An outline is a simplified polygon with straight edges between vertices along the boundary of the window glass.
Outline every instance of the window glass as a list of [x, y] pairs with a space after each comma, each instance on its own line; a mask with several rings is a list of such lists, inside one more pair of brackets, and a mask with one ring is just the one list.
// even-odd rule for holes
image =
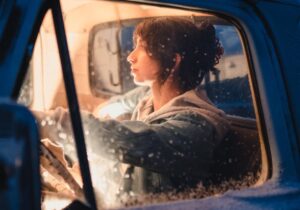
[[[225, 192], [230, 189], [238, 189], [254, 185], [261, 174], [261, 152], [254, 109], [253, 97], [249, 87], [249, 67], [238, 30], [231, 22], [211, 14], [136, 4], [128, 4], [104, 1], [61, 1], [64, 14], [64, 18], [70, 54], [83, 125], [91, 174], [98, 207], [112, 208], [186, 199], [201, 198]], [[47, 13], [40, 29], [31, 63], [31, 82], [27, 87], [30, 94], [21, 94], [20, 98], [32, 98], [28, 105], [39, 120], [43, 141], [47, 140], [46, 151], [50, 150], [54, 155], [50, 160], [42, 156], [42, 175], [52, 179], [43, 182], [43, 188], [50, 192], [56, 201], [66, 197], [82, 199], [82, 184], [68, 108], [61, 71], [61, 67], [51, 15]], [[153, 20], [160, 20], [169, 26], [163, 27], [155, 26], [155, 30], [146, 31]], [[44, 209], [51, 209], [52, 202], [43, 200]], [[138, 36], [133, 40], [133, 35], [138, 26], [147, 33], [137, 32]], [[62, 163], [67, 179], [62, 178], [59, 171]], [[175, 29], [166, 23], [173, 20], [177, 21]], [[210, 71], [206, 74], [202, 73], [205, 69]], [[213, 60], [206, 58], [213, 55]], [[176, 28], [178, 33], [172, 33]], [[222, 54], [219, 60], [216, 56]], [[176, 37], [179, 32], [182, 36]], [[26, 92], [25, 86], [22, 90]]]
[[[252, 97], [248, 79], [249, 68], [241, 39], [237, 28], [227, 20], [207, 14], [145, 6], [114, 4], [119, 10], [117, 17], [123, 17], [94, 23], [89, 33], [88, 49], [89, 55], [89, 75], [90, 87], [94, 96], [105, 100], [95, 108], [93, 113], [101, 122], [84, 121], [87, 134], [87, 145], [91, 149], [89, 155], [93, 155], [94, 161], [90, 160], [94, 183], [97, 187], [99, 196], [104, 200], [103, 204], [109, 207], [146, 204], [179, 199], [200, 198], [229, 190], [253, 185], [258, 178], [261, 166], [260, 148]], [[140, 118], [135, 115], [139, 107], [146, 109], [140, 102], [152, 96], [148, 87], [136, 85], [134, 73], [135, 61], [131, 61], [131, 51], [137, 49], [132, 36], [137, 25], [145, 20], [159, 16], [170, 17], [174, 15], [191, 20], [195, 25], [200, 26], [205, 21], [210, 22], [214, 27], [224, 51], [223, 55], [211, 73], [207, 74], [201, 83], [195, 89], [201, 93], [205, 93], [213, 105], [226, 113], [226, 118], [231, 125], [229, 131], [212, 151], [212, 158], [214, 163], [209, 166], [209, 175], [191, 187], [183, 187], [179, 186], [169, 189], [170, 181], [175, 186], [176, 180], [182, 183], [186, 182], [169, 172], [159, 168], [172, 167], [165, 158], [172, 151], [178, 155], [188, 155], [177, 151], [184, 151], [184, 144], [188, 144], [189, 134], [179, 132], [190, 132], [183, 127], [193, 127], [192, 119], [186, 120], [176, 119], [181, 114], [175, 115], [174, 120], [167, 117], [152, 123], [150, 117]], [[148, 11], [141, 16], [125, 13], [127, 7], [132, 9]], [[193, 176], [188, 162], [181, 170], [188, 174], [182, 175], [188, 180]], [[164, 146], [180, 148], [179, 150], [165, 150]], [[202, 168], [200, 161], [196, 160], [198, 169]], [[163, 47], [158, 40], [154, 47]], [[179, 169], [186, 163], [176, 165]], [[187, 106], [185, 110], [189, 111], [193, 109]], [[173, 157], [169, 159], [176, 161], [181, 161]], [[128, 193], [124, 197], [124, 187]], [[83, 116], [85, 120], [92, 116]], [[194, 139], [198, 134], [192, 134]], [[143, 120], [137, 122], [137, 118]], [[134, 166], [128, 167], [128, 163]], [[172, 132], [167, 134], [163, 132]], [[176, 124], [180, 122], [180, 126]], [[209, 152], [209, 148], [205, 152]]]

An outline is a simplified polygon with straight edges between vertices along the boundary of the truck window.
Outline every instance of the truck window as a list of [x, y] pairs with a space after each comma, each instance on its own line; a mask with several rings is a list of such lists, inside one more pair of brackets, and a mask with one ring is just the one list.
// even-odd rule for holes
[[[68, 43], [80, 108], [93, 184], [98, 206], [106, 208], [124, 207], [145, 204], [186, 199], [200, 198], [255, 185], [261, 178], [262, 159], [259, 133], [255, 110], [254, 95], [250, 87], [251, 81], [249, 64], [239, 30], [229, 19], [221, 18], [215, 14], [170, 8], [145, 5], [100, 1], [79, 2], [61, 1], [64, 12], [64, 18]], [[159, 111], [170, 104], [166, 103], [158, 109], [153, 106], [144, 116], [137, 116], [138, 107], [146, 108], [141, 104], [154, 101], [151, 97], [151, 87], [141, 87], [137, 85], [132, 66], [131, 52], [137, 49], [138, 41], [132, 37], [139, 23], [159, 17], [169, 18], [174, 17], [186, 20], [200, 28], [205, 23], [213, 26], [223, 52], [222, 56], [197, 85], [188, 90], [205, 102], [205, 109], [186, 104], [186, 98], [181, 101], [185, 106], [172, 114], [168, 114], [168, 109], [159, 116]], [[36, 115], [40, 124], [42, 142], [55, 155], [50, 161], [42, 158], [45, 164], [42, 168], [42, 176], [49, 178], [43, 184], [44, 189], [54, 195], [56, 200], [65, 200], [61, 197], [82, 198], [82, 185], [72, 129], [69, 117], [68, 106], [51, 14], [47, 13], [40, 29], [31, 62], [29, 74], [18, 100], [27, 105]], [[62, 164], [71, 180], [69, 182], [58, 177], [59, 170], [57, 164]], [[180, 59], [184, 59], [188, 52], [181, 52]], [[45, 210], [52, 205], [44, 200]], [[174, 46], [181, 44], [170, 39]], [[51, 160], [56, 164], [50, 170]], [[156, 110], [156, 118], [150, 118]], [[158, 47], [167, 47], [158, 43]]]

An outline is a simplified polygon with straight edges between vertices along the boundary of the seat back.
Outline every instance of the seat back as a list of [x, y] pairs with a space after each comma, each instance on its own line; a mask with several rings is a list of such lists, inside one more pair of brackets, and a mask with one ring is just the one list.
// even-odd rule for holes
[[27, 108], [24, 107], [13, 102], [0, 101], [0, 201], [1, 209], [12, 210], [32, 210], [41, 209], [41, 200], [40, 196], [41, 192], [40, 185], [39, 150], [39, 139], [38, 130], [34, 118]]
[[246, 177], [250, 175], [257, 175], [261, 168], [261, 153], [259, 141], [257, 128], [255, 119], [249, 118], [245, 118], [234, 116], [229, 116], [228, 114], [227, 118], [231, 124], [231, 128], [229, 132], [219, 145], [215, 151], [214, 158], [214, 165], [211, 171], [212, 176], [211, 181], [214, 183], [218, 183], [229, 180], [242, 180]]

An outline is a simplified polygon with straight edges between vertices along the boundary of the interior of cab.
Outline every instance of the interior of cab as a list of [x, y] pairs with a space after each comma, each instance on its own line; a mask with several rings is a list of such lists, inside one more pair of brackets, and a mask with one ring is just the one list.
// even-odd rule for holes
[[[133, 47], [132, 36], [135, 25], [146, 18], [161, 16], [180, 16], [192, 19], [196, 24], [204, 19], [210, 21], [215, 27], [219, 38], [224, 49], [224, 55], [217, 66], [214, 73], [205, 77], [204, 81], [199, 88], [205, 89], [209, 98], [215, 105], [226, 113], [231, 126], [230, 131], [215, 152], [215, 163], [211, 171], [210, 183], [216, 186], [228, 180], [249, 180], [249, 176], [253, 176], [245, 186], [253, 186], [266, 175], [261, 175], [262, 165], [262, 156], [255, 110], [254, 99], [251, 90], [248, 61], [240, 34], [236, 26], [230, 21], [212, 14], [164, 7], [158, 7], [146, 5], [120, 3], [104, 1], [81, 1], [66, 0], [61, 1], [64, 17], [66, 32], [80, 109], [92, 113], [98, 113], [94, 111], [109, 107], [111, 101], [136, 87], [131, 78], [129, 65], [126, 59]], [[19, 102], [36, 111], [45, 112], [61, 107], [67, 109], [68, 107], [57, 46], [54, 27], [52, 21], [52, 14], [48, 11], [40, 28], [26, 79], [19, 97]], [[48, 147], [55, 151], [53, 159], [64, 153], [63, 149], [48, 142]], [[46, 190], [58, 193], [61, 189], [55, 189], [54, 185], [43, 184]], [[60, 173], [59, 171], [49, 170], [44, 166], [42, 172], [46, 174]], [[61, 160], [63, 167], [68, 167], [68, 156]], [[76, 175], [72, 182], [80, 184], [80, 175]], [[75, 172], [71, 171], [68, 176], [74, 176], [77, 170], [73, 168]], [[116, 113], [118, 109], [110, 108], [111, 112]], [[46, 166], [52, 165], [43, 159]], [[65, 134], [60, 134], [60, 138], [65, 138]], [[76, 198], [82, 195], [75, 193]], [[54, 176], [53, 180], [59, 176]], [[63, 178], [62, 182], [67, 182]], [[109, 200], [105, 203], [113, 202]]]

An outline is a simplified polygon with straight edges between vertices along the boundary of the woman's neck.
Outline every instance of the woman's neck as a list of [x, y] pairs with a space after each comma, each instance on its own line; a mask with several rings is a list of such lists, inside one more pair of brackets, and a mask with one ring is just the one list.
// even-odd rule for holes
[[152, 91], [154, 111], [156, 111], [158, 110], [167, 103], [174, 98], [182, 94], [184, 92], [180, 90], [178, 85], [175, 83], [169, 83], [167, 79], [164, 84], [161, 85], [157, 83], [153, 83], [151, 87], [151, 91]]

